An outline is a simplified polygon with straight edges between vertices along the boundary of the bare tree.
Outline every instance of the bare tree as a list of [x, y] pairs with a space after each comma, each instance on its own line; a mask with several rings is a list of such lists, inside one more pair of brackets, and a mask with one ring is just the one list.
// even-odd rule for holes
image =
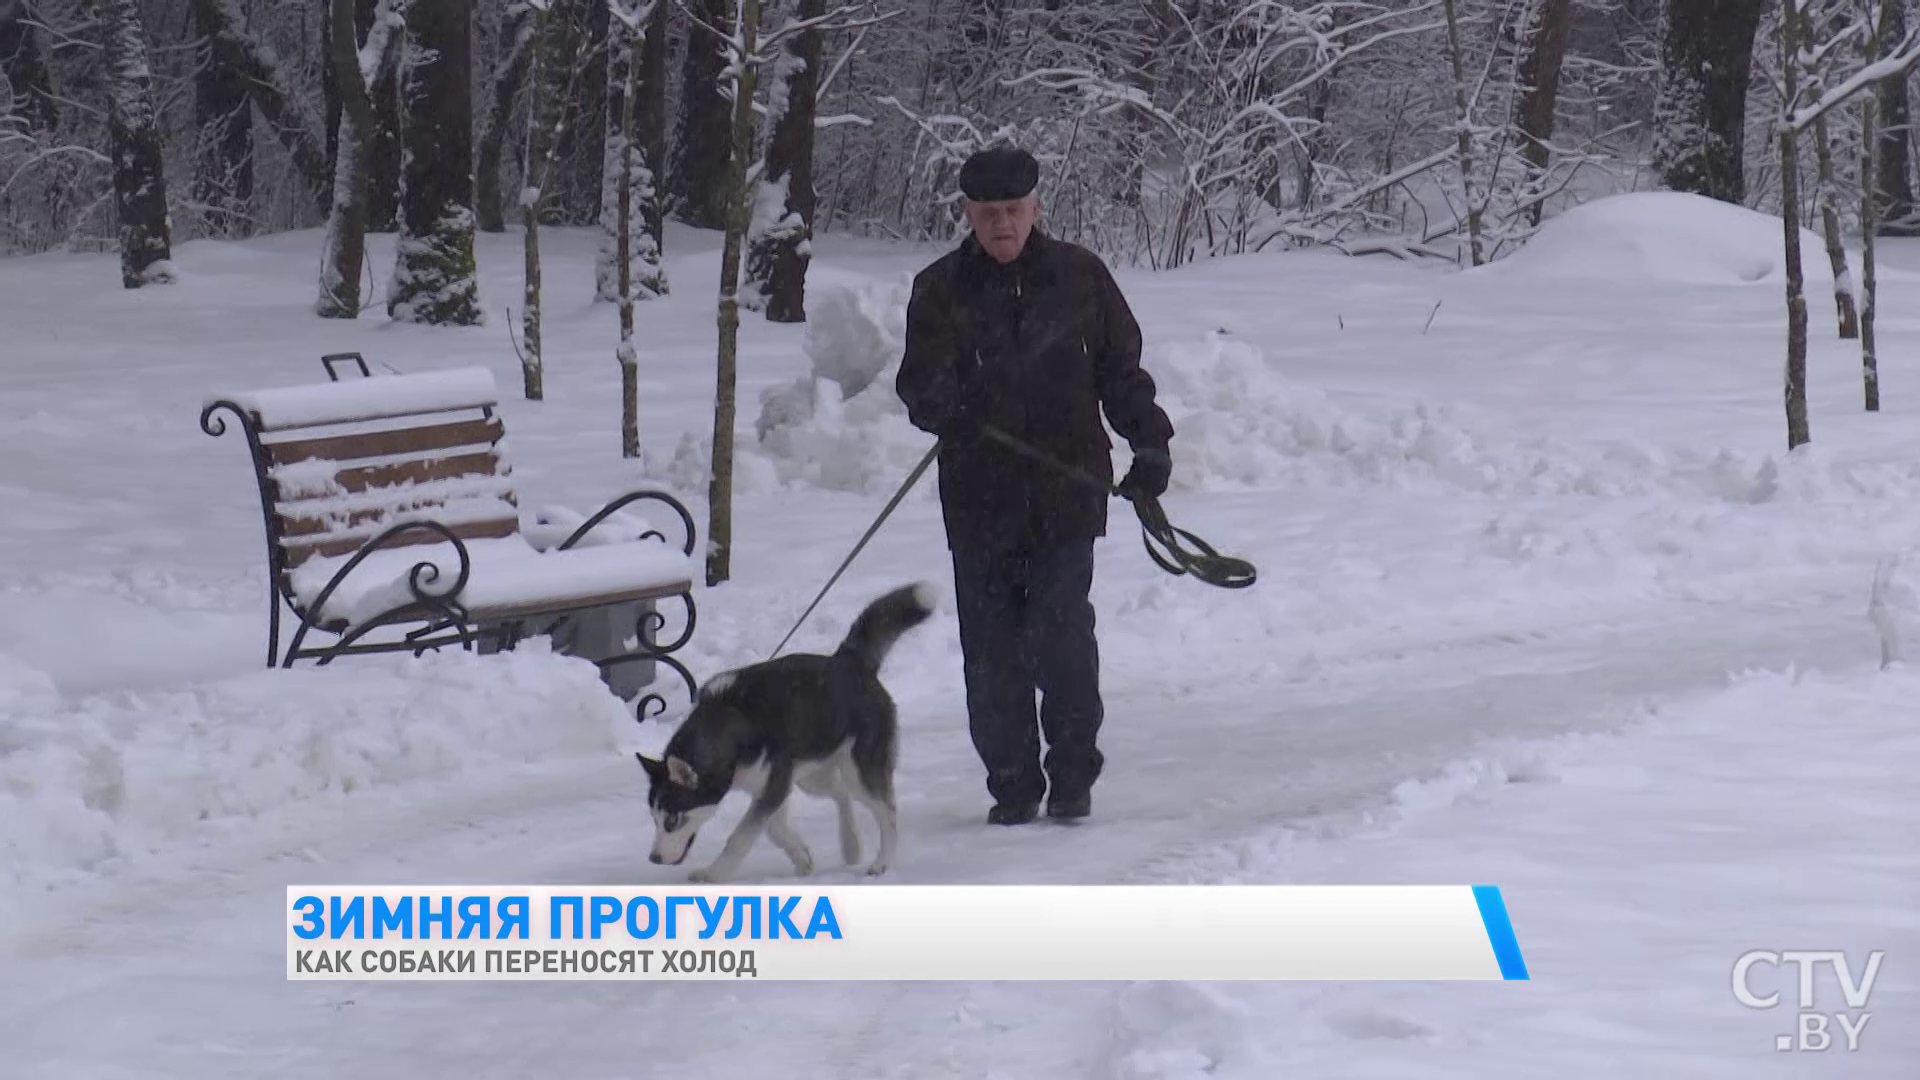
[[706, 583], [710, 588], [730, 579], [732, 539], [732, 493], [739, 321], [738, 291], [742, 251], [747, 225], [747, 170], [753, 147], [755, 85], [758, 65], [755, 61], [761, 7], [760, 0], [739, 0], [731, 42], [733, 115], [730, 156], [724, 202], [726, 225], [722, 252], [718, 307], [718, 348], [711, 462]]
[[736, 0], [678, 0], [689, 22], [682, 72], [678, 121], [674, 142], [674, 157], [666, 178], [671, 207], [683, 221], [698, 228], [725, 229], [729, 211], [724, 200], [730, 160], [731, 107], [724, 90], [732, 81], [727, 69], [727, 38], [738, 39]]
[[[612, 22], [610, 26], [615, 62], [609, 66], [609, 97], [617, 97], [619, 109], [615, 124], [610, 128], [609, 142], [617, 156], [613, 186], [612, 251], [620, 327], [616, 359], [621, 372], [622, 400], [622, 457], [631, 459], [641, 457], [638, 411], [638, 358], [634, 338], [635, 259], [633, 251], [635, 237], [648, 238], [644, 230], [636, 229], [637, 208], [643, 204], [658, 205], [651, 189], [651, 173], [635, 166], [637, 97], [640, 93], [640, 71], [647, 66], [640, 56], [651, 46], [643, 41], [649, 35], [664, 37], [665, 0], [647, 0], [634, 10], [625, 9], [620, 0], [608, 0]], [[644, 197], [635, 191], [637, 182], [649, 185]], [[660, 59], [664, 67], [664, 41]]]
[[1457, 0], [1443, 0], [1447, 29], [1457, 133], [1457, 163], [1465, 207], [1471, 265], [1480, 267], [1486, 260], [1483, 236], [1482, 204], [1477, 191], [1473, 149], [1472, 121], [1457, 11]]
[[[1907, 79], [1888, 79], [1880, 82], [1876, 88], [1879, 137], [1882, 141], [1877, 152], [1877, 199], [1876, 215], [1880, 236], [1920, 236], [1920, 212], [1917, 208], [1911, 175], [1910, 132], [1910, 87]], [[1880, 40], [1883, 44], [1904, 39], [1908, 33], [1909, 15], [1905, 1], [1898, 0], [1881, 6]]]
[[248, 31], [237, 0], [193, 0], [194, 19], [207, 39], [209, 58], [230, 82], [212, 106], [214, 112], [237, 106], [239, 97], [256, 106], [289, 155], [290, 160], [313, 193], [315, 207], [325, 208], [331, 180], [325, 138], [299, 87], [298, 76], [265, 39]]
[[51, 77], [25, 0], [0, 0], [0, 76], [13, 103], [9, 113], [30, 130], [52, 131], [58, 126], [59, 114], [54, 100]]
[[253, 107], [246, 80], [240, 68], [229, 61], [232, 49], [219, 47], [224, 26], [217, 0], [192, 0], [193, 21], [201, 37], [196, 52], [194, 86], [194, 115], [199, 141], [195, 158], [193, 192], [203, 233], [218, 236], [238, 236], [249, 230], [254, 182], [252, 135]]
[[1653, 115], [1653, 167], [1667, 187], [1739, 204], [1746, 195], [1744, 157], [1746, 105], [1754, 44], [1765, 5], [1753, 0], [1668, 0], [1659, 93]]
[[129, 290], [178, 280], [171, 262], [171, 225], [160, 135], [153, 99], [147, 41], [138, 0], [97, 0], [95, 7], [104, 37], [104, 53], [108, 77], [108, 122], [114, 166], [113, 174], [123, 285]]
[[[1880, 394], [1875, 332], [1877, 289], [1875, 241], [1878, 225], [1881, 137], [1879, 111], [1885, 95], [1879, 88], [1863, 97], [1861, 113], [1861, 148], [1859, 213], [1862, 250], [1862, 292], [1859, 315], [1864, 405], [1867, 412], [1879, 412]], [[1863, 44], [1863, 65], [1870, 67], [1878, 61], [1882, 42], [1896, 25], [1904, 26], [1904, 18], [1897, 25], [1894, 20], [1903, 14], [1904, 0], [1864, 0], [1868, 10], [1867, 29]]]
[[[1858, 316], [1840, 218], [1838, 183], [1828, 125], [1824, 116], [1813, 123], [1816, 163], [1816, 201], [1832, 278], [1839, 338], [1849, 340], [1858, 338]], [[1839, 21], [1847, 13], [1840, 5], [1852, 6], [1854, 0], [1802, 0], [1800, 39], [1809, 46], [1804, 73], [1806, 83], [1802, 91], [1817, 99], [1823, 96], [1846, 48], [1865, 27], [1863, 23]]]
[[528, 92], [532, 93], [525, 159], [526, 174], [522, 187], [524, 279], [521, 355], [525, 399], [543, 400], [544, 357], [542, 331], [542, 271], [539, 242], [541, 220], [550, 210], [550, 193], [560, 142], [560, 128], [570, 94], [577, 36], [573, 20], [575, 5], [569, 0], [529, 0], [534, 40]]
[[624, 303], [668, 295], [671, 286], [663, 263], [664, 233], [663, 193], [660, 179], [666, 156], [666, 109], [669, 0], [643, 0], [634, 12], [619, 6], [622, 0], [607, 0], [614, 6], [607, 94], [608, 128], [603, 167], [602, 236], [596, 263], [596, 298]]
[[533, 9], [527, 0], [515, 0], [504, 11], [502, 32], [507, 42], [492, 75], [485, 110], [481, 118], [476, 146], [476, 190], [475, 199], [477, 226], [481, 232], [500, 233], [505, 231], [504, 207], [500, 189], [502, 157], [516, 99], [520, 93], [534, 50], [534, 20], [529, 17]]
[[796, 0], [782, 28], [785, 43], [771, 70], [765, 122], [769, 131], [766, 153], [759, 167], [748, 232], [747, 284], [741, 290], [741, 303], [750, 310], [763, 310], [769, 322], [790, 323], [805, 322], [805, 284], [816, 199], [813, 174], [814, 130], [822, 48], [820, 24], [825, 18], [825, 0]]
[[326, 231], [320, 287], [314, 311], [323, 318], [354, 319], [364, 310], [360, 286], [368, 227], [369, 161], [379, 125], [370, 89], [390, 79], [404, 39], [406, 9], [412, 0], [380, 0], [363, 44], [356, 46], [355, 0], [329, 0], [330, 27], [327, 35], [341, 107], [339, 131], [337, 135], [332, 206]]
[[1797, 192], [1799, 165], [1794, 113], [1800, 102], [1800, 78], [1801, 0], [1783, 0], [1783, 11], [1777, 33], [1782, 84], [1781, 115], [1777, 124], [1786, 270], [1786, 298], [1788, 321], [1785, 397], [1789, 451], [1810, 441], [1806, 391], [1807, 333], [1808, 318], [1801, 257], [1799, 201]]
[[1565, 63], [1572, 24], [1573, 0], [1542, 0], [1517, 78], [1523, 92], [1515, 123], [1521, 137], [1521, 154], [1529, 168], [1527, 215], [1534, 226], [1539, 224], [1544, 206], [1561, 76]]

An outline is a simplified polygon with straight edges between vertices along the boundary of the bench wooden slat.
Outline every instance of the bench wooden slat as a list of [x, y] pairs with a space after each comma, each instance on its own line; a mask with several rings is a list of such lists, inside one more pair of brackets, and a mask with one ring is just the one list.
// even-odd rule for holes
[[348, 461], [496, 444], [504, 434], [504, 423], [497, 416], [487, 418], [370, 432], [316, 437], [264, 444], [262, 448], [272, 466], [284, 466], [312, 460]]
[[291, 494], [280, 491], [279, 505], [291, 512], [302, 503], [338, 497], [341, 493], [362, 494], [371, 490], [409, 484], [417, 485], [480, 476], [510, 477], [511, 469], [494, 450], [371, 465], [351, 466], [339, 469], [331, 478], [335, 491]]
[[[403, 515], [433, 517], [444, 510], [449, 503], [470, 502], [475, 500], [496, 501], [517, 507], [517, 497], [510, 491], [482, 495], [420, 500], [397, 499], [386, 505], [362, 506], [344, 510], [323, 508], [326, 504], [317, 502], [286, 504], [280, 514], [282, 535], [290, 541], [329, 534], [352, 533], [364, 541], [374, 534], [363, 527], [387, 519], [399, 520]], [[302, 505], [314, 507], [308, 514], [298, 512]]]
[[[358, 550], [382, 530], [363, 531], [350, 533], [331, 531], [314, 536], [283, 536], [282, 543], [288, 569], [296, 568], [312, 558], [348, 555]], [[462, 541], [513, 537], [519, 530], [519, 519], [517, 513], [452, 523], [440, 522]], [[391, 540], [384, 546], [393, 548], [444, 543], [444, 537], [433, 529], [410, 530]], [[431, 508], [423, 508], [418, 515], [425, 518], [432, 518]]]

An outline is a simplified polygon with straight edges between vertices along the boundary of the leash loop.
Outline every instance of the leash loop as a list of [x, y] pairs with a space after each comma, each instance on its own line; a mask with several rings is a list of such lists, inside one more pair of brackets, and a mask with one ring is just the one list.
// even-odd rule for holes
[[[1256, 571], [1250, 561], [1222, 554], [1195, 534], [1172, 525], [1158, 499], [1145, 493], [1127, 492], [995, 428], [985, 425], [982, 432], [1012, 449], [1110, 495], [1119, 495], [1132, 503], [1142, 527], [1143, 548], [1154, 563], [1172, 576], [1190, 576], [1205, 584], [1228, 589], [1247, 588], [1256, 582]], [[767, 659], [776, 657], [935, 460], [942, 445], [936, 441]], [[1157, 542], [1165, 555], [1154, 546]]]
[[[1061, 461], [996, 428], [983, 426], [983, 432], [1003, 445], [1111, 495], [1119, 495], [1132, 503], [1143, 530], [1143, 545], [1150, 559], [1172, 576], [1190, 576], [1203, 583], [1221, 588], [1238, 589], [1252, 586], [1257, 578], [1256, 569], [1246, 560], [1222, 554], [1195, 534], [1172, 525], [1158, 499], [1144, 493], [1123, 491], [1116, 485], [1109, 485], [1086, 471]], [[1189, 551], [1181, 544], [1182, 539], [1196, 550]], [[1156, 542], [1166, 551], [1165, 557], [1154, 546]]]

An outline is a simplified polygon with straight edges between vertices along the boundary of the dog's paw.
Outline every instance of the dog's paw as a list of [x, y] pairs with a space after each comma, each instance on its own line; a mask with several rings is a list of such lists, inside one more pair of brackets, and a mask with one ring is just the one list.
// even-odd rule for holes
[[812, 853], [808, 848], [802, 846], [788, 852], [797, 876], [809, 876], [814, 872], [815, 862]]
[[866, 876], [873, 877], [882, 876], [888, 872], [889, 867], [885, 862], [875, 862], [867, 867], [865, 871]]
[[715, 883], [721, 880], [724, 876], [718, 869], [712, 866], [708, 866], [691, 870], [687, 876], [689, 882], [697, 884]]

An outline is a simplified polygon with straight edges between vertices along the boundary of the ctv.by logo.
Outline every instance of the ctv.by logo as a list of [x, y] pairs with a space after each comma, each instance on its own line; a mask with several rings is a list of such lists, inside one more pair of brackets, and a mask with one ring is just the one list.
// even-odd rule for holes
[[[1777, 991], [1761, 996], [1754, 994], [1749, 982], [1752, 968], [1762, 963], [1778, 967], [1784, 964], [1794, 964], [1799, 976], [1795, 1033], [1775, 1036], [1776, 1051], [1825, 1051], [1835, 1042], [1829, 1026], [1837, 1026], [1843, 1034], [1848, 1052], [1858, 1051], [1860, 1036], [1872, 1014], [1866, 1009], [1885, 952], [1876, 950], [1869, 953], [1865, 969], [1857, 981], [1845, 952], [1830, 950], [1750, 950], [1739, 957], [1732, 970], [1732, 987], [1735, 998], [1750, 1009], [1765, 1010], [1779, 1006], [1781, 994]], [[1820, 965], [1831, 967], [1848, 1009], [1829, 1013], [1817, 1010], [1814, 976]]]

